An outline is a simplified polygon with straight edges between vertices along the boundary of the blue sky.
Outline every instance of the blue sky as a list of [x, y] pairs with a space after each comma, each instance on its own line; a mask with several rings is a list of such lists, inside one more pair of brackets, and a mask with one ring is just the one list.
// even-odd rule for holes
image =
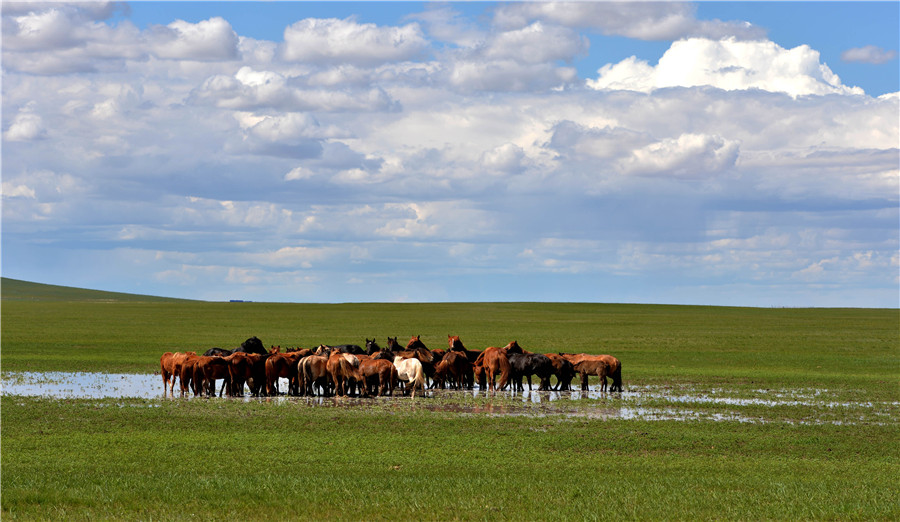
[[898, 277], [898, 163], [898, 33], [900, 6], [897, 2], [502, 3], [336, 2], [139, 2], [127, 4], [3, 4], [2, 275], [48, 283], [200, 299], [319, 302], [372, 301], [590, 301], [766, 306], [898, 306]]

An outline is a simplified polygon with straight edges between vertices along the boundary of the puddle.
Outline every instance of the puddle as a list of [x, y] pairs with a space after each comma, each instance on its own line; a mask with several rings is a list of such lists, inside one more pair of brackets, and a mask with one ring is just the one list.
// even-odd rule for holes
[[[247, 397], [234, 400], [274, 402], [287, 405], [361, 408], [365, 407], [422, 409], [440, 413], [510, 416], [562, 416], [571, 418], [680, 421], [702, 421], [756, 423], [783, 422], [802, 424], [874, 424], [895, 423], [900, 402], [845, 402], [834, 400], [836, 394], [823, 389], [744, 390], [740, 392], [723, 388], [699, 390], [692, 394], [690, 389], [658, 386], [631, 386], [621, 393], [612, 394], [601, 392], [596, 384], [588, 390], [558, 391], [490, 392], [478, 389], [467, 391], [429, 390], [426, 399], [402, 397], [398, 392], [394, 397], [360, 398], [332, 397]], [[0, 383], [0, 394], [7, 396], [34, 396], [63, 399], [157, 399], [169, 396], [164, 391], [161, 375], [156, 374], [117, 374], [74, 372], [5, 372]], [[808, 408], [810, 414], [800, 419], [785, 418], [774, 410], [779, 406], [799, 406]], [[737, 411], [722, 411], [722, 409], [761, 406], [772, 409], [772, 414], [759, 417], [746, 416]], [[287, 389], [287, 381], [282, 378], [278, 388]], [[700, 407], [705, 405], [722, 406], [714, 409]], [[176, 385], [175, 397], [181, 397]]]

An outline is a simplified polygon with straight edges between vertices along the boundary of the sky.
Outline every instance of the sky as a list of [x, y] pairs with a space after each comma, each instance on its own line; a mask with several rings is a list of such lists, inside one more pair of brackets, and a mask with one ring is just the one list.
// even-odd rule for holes
[[2, 3], [2, 275], [52, 284], [214, 301], [347, 302], [540, 301], [691, 304], [769, 307], [898, 307], [900, 303], [900, 29], [899, 2], [574, 2], [212, 2]]

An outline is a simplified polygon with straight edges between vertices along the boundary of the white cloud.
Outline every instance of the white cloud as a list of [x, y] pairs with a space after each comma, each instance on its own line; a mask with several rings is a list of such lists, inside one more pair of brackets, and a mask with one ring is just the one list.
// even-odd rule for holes
[[782, 92], [793, 96], [834, 94], [863, 95], [861, 88], [844, 86], [837, 75], [819, 61], [819, 53], [805, 45], [790, 49], [785, 49], [770, 41], [740, 41], [733, 38], [718, 40], [691, 38], [674, 42], [655, 67], [633, 57], [613, 65], [607, 65], [600, 69], [596, 80], [588, 80], [587, 85], [594, 89], [621, 89], [647, 92], [668, 87], [688, 87], [709, 86], [727, 90], [759, 89], [774, 92]]
[[[415, 296], [462, 298], [463, 278], [483, 284], [507, 278], [557, 287], [545, 274], [571, 276], [579, 299], [603, 299], [590, 287], [593, 283], [678, 278], [690, 289], [711, 275], [731, 284], [819, 284], [830, 279], [896, 291], [899, 97], [895, 94], [873, 98], [842, 84], [810, 46], [785, 49], [765, 40], [748, 41], [739, 24], [702, 22], [683, 4], [574, 5], [514, 4], [498, 6], [493, 26], [441, 6], [415, 18], [422, 25], [375, 26], [350, 19], [309, 21], [287, 27], [285, 44], [241, 37], [221, 18], [190, 25], [181, 21], [142, 32], [126, 21], [104, 22], [102, 9], [90, 15], [71, 4], [3, 4], [3, 201], [5, 269], [30, 270], [29, 259], [55, 260], [51, 273], [108, 268], [114, 258], [119, 273], [136, 280], [151, 273], [179, 288], [178, 295], [209, 287], [204, 296], [255, 298], [249, 294], [311, 300], [378, 298], [374, 288]], [[711, 37], [676, 41], [657, 64], [633, 58], [604, 67], [586, 90], [574, 69], [559, 63], [593, 51], [578, 31], [583, 28], [650, 38], [707, 32]], [[67, 259], [67, 250], [28, 251], [37, 245], [83, 245], [81, 266]], [[365, 287], [348, 294], [346, 281], [366, 281]], [[740, 33], [739, 38], [720, 40], [713, 30]], [[139, 270], [126, 261], [135, 254], [142, 260]]]
[[373, 24], [360, 24], [351, 19], [321, 19], [309, 18], [296, 22], [284, 30], [284, 42], [281, 52], [284, 59], [290, 61], [302, 61], [320, 63], [347, 63], [361, 65], [374, 65], [386, 62], [408, 60], [421, 55], [427, 49], [428, 44], [418, 25], [414, 23], [399, 27], [380, 27]]
[[689, 3], [677, 2], [517, 2], [503, 5], [496, 12], [495, 23], [502, 28], [517, 28], [525, 26], [534, 20], [541, 20], [573, 28], [596, 28], [607, 34], [647, 40], [671, 40], [693, 36], [698, 37], [721, 38], [731, 36], [742, 39], [757, 39], [765, 36], [765, 31], [746, 22], [724, 22], [717, 20], [696, 20], [695, 7]]
[[16, 115], [9, 127], [3, 134], [3, 138], [9, 141], [28, 141], [46, 138], [46, 133], [41, 116], [35, 113], [29, 108], [25, 108]]
[[22, 198], [35, 199], [35, 190], [23, 184], [16, 185], [6, 182], [2, 182], [2, 198]]
[[362, 89], [350, 88], [329, 89], [304, 87], [302, 79], [289, 78], [275, 71], [258, 71], [244, 65], [234, 76], [216, 75], [208, 78], [189, 95], [192, 102], [202, 104], [211, 104], [221, 108], [245, 111], [264, 109], [274, 109], [286, 111], [376, 111], [396, 109], [396, 104], [384, 90], [377, 87], [371, 87]]
[[569, 60], [577, 55], [586, 53], [589, 47], [589, 43], [586, 37], [579, 35], [571, 29], [536, 22], [523, 28], [499, 33], [487, 43], [482, 53], [487, 59], [494, 60], [512, 59], [526, 63], [537, 63], [552, 62], [558, 60]]
[[888, 50], [872, 45], [868, 45], [860, 48], [853, 48], [843, 51], [841, 57], [842, 61], [849, 62], [857, 62], [873, 64], [881, 64], [893, 60], [897, 55], [896, 51], [892, 50]]
[[669, 138], [632, 151], [631, 156], [620, 164], [624, 173], [633, 175], [673, 177], [687, 179], [701, 179], [719, 174], [734, 167], [739, 153], [739, 146], [736, 142], [726, 140], [718, 136], [691, 134], [683, 134], [675, 138]]
[[196, 23], [191, 23], [181, 20], [177, 20], [165, 26], [153, 26], [148, 31], [149, 46], [153, 53], [160, 58], [169, 59], [208, 61], [229, 60], [237, 58], [238, 54], [238, 37], [228, 22], [220, 17], [215, 17]]

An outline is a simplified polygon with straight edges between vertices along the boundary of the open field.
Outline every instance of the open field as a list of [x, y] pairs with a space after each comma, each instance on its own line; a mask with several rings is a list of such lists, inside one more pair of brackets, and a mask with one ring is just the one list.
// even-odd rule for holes
[[[324, 519], [508, 519], [899, 519], [900, 391], [898, 387], [900, 316], [896, 310], [822, 309], [772, 309], [584, 304], [367, 304], [323, 305], [157, 301], [109, 297], [79, 300], [78, 293], [29, 299], [27, 288], [8, 300], [4, 279], [2, 311], [2, 367], [4, 379], [25, 371], [153, 373], [162, 351], [234, 346], [254, 334], [267, 345], [307, 346], [419, 335], [430, 348], [445, 348], [446, 334], [457, 334], [473, 350], [517, 340], [526, 350], [611, 353], [622, 359], [625, 394], [533, 401], [502, 392], [493, 397], [456, 392], [422, 399], [237, 400], [217, 399], [53, 399], [4, 395], [2, 399], [2, 515], [4, 519]], [[621, 415], [628, 410], [661, 412], [648, 417]]]

